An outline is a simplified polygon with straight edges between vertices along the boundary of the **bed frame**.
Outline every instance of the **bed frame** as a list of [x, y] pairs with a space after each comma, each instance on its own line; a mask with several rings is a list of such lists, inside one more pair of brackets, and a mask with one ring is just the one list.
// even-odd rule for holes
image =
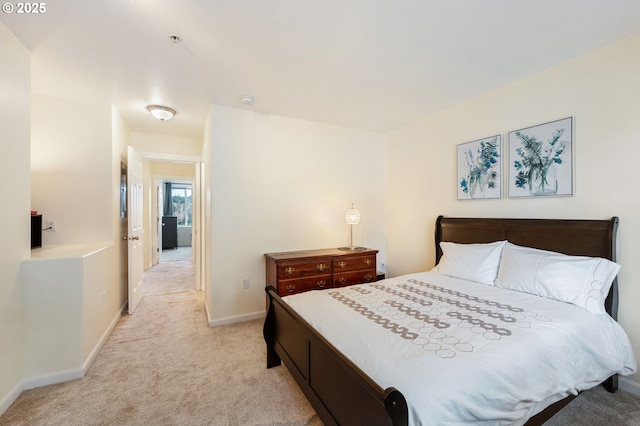
[[[283, 362], [310, 402], [325, 425], [408, 425], [408, 408], [404, 396], [395, 388], [382, 389], [351, 361], [344, 356], [281, 299], [270, 285], [266, 290], [268, 297], [268, 309], [263, 331], [267, 347], [267, 368], [273, 368]], [[617, 217], [606, 220], [456, 218], [439, 216], [436, 222], [435, 239], [437, 264], [442, 254], [439, 243], [445, 241], [464, 243], [483, 243], [501, 240], [508, 240], [515, 244], [559, 252], [567, 254], [600, 257], [615, 261], [616, 234], [618, 223]], [[546, 408], [530, 419], [526, 425], [541, 425], [576, 397], [572, 395]], [[618, 288], [615, 279], [605, 303], [606, 311], [617, 320]], [[617, 390], [617, 376], [612, 376], [602, 384], [610, 392]]]

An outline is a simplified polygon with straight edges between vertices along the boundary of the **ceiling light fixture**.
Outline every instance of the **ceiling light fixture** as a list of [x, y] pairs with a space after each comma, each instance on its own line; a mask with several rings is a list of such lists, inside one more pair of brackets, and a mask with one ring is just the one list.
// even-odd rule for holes
[[169, 107], [158, 105], [150, 105], [146, 107], [151, 114], [151, 115], [157, 119], [162, 121], [166, 121], [172, 119], [177, 112], [175, 110]]
[[250, 96], [243, 96], [240, 98], [240, 102], [245, 105], [250, 106], [254, 104], [254, 98]]

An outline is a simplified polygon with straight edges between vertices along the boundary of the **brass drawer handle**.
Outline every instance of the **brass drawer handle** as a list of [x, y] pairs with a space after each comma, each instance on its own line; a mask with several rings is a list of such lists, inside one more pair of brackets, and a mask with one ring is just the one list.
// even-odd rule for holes
[[340, 284], [343, 284], [347, 282], [347, 279], [344, 277], [340, 277], [342, 278], [338, 278], [340, 279], [338, 280]]
[[348, 262], [342, 261], [337, 264], [342, 268], [346, 267], [347, 263]]
[[285, 272], [289, 275], [293, 274], [293, 273], [295, 270], [295, 268], [290, 266], [285, 269]]
[[373, 278], [372, 274], [366, 274], [364, 277], [366, 281], [371, 281]]
[[289, 284], [291, 285], [287, 285], [286, 290], [290, 293], [292, 293], [295, 289], [295, 285]]
[[368, 266], [372, 264], [372, 260], [370, 258], [366, 258], [365, 261], [364, 261], [367, 266]]
[[326, 268], [327, 270], [327, 266], [325, 264], [321, 263], [322, 264], [318, 264], [316, 268], [317, 268], [317, 270], [321, 272], [325, 270]]
[[321, 288], [324, 288], [326, 285], [326, 281], [324, 280], [320, 280], [317, 282], [317, 286]]

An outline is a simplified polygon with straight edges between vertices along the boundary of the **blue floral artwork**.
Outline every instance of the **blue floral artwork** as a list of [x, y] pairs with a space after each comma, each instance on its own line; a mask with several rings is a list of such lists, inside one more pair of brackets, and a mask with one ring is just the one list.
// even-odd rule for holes
[[530, 197], [572, 195], [573, 191], [572, 170], [572, 160], [573, 118], [569, 117], [564, 119], [510, 132], [509, 133], [509, 197]]
[[457, 145], [457, 196], [458, 200], [502, 198], [502, 134]]

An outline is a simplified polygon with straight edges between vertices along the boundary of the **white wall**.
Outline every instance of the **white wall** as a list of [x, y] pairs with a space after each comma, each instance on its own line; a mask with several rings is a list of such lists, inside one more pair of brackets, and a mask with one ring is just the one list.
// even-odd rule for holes
[[[41, 212], [44, 220], [56, 220], [56, 232], [46, 231], [43, 235], [43, 247], [31, 251], [31, 261], [25, 261], [21, 283], [22, 292], [24, 353], [23, 387], [33, 387], [81, 377], [118, 319], [127, 295], [124, 257], [126, 250], [120, 235], [122, 224], [119, 217], [120, 164], [127, 139], [127, 126], [112, 105], [58, 98], [32, 94], [31, 125], [31, 207]], [[65, 323], [56, 328], [56, 321], [66, 318], [74, 324], [71, 328]], [[52, 339], [55, 334], [46, 327], [52, 327], [61, 333], [59, 339]], [[74, 271], [68, 265], [75, 260], [79, 267]], [[45, 297], [45, 289], [54, 292], [55, 297]]]
[[211, 299], [212, 289], [212, 254], [213, 250], [212, 243], [212, 199], [211, 192], [213, 184], [212, 179], [212, 168], [213, 160], [211, 155], [213, 135], [211, 129], [213, 112], [217, 107], [211, 106], [207, 121], [206, 120], [203, 138], [202, 156], [201, 195], [200, 212], [202, 219], [202, 228], [200, 233], [201, 261], [197, 273], [203, 285], [205, 308], [209, 320], [211, 323], [212, 313]]
[[198, 139], [172, 136], [166, 135], [131, 132], [131, 145], [140, 153], [159, 153], [200, 157], [202, 149], [202, 140]]
[[43, 231], [43, 245], [80, 244], [91, 242], [112, 242], [114, 237], [114, 210], [113, 201], [114, 167], [112, 161], [112, 107], [108, 104], [91, 103], [42, 95], [32, 95], [32, 133], [31, 150], [32, 207], [43, 214], [43, 224], [48, 220], [56, 220], [56, 231]]
[[117, 258], [114, 246], [96, 245], [73, 245], [48, 246], [33, 252], [31, 258], [23, 262], [21, 287], [23, 328], [22, 332], [24, 353], [22, 373], [23, 377], [23, 390], [83, 377], [97, 353], [120, 317], [120, 305], [115, 291]]
[[2, 219], [0, 223], [0, 233], [5, 243], [0, 245], [0, 411], [1, 414], [19, 394], [22, 374], [22, 359], [20, 269], [21, 261], [29, 256], [30, 238], [30, 224], [29, 220], [30, 200], [30, 54], [1, 23], [0, 25], [0, 106], [0, 179], [3, 183], [2, 195], [5, 202], [2, 208]]
[[[354, 243], [380, 249], [379, 262], [383, 262], [385, 252], [383, 185], [383, 151], [384, 135], [283, 117], [257, 114], [246, 110], [217, 106], [211, 106], [211, 144], [209, 153], [211, 179], [211, 246], [210, 255], [211, 293], [206, 296], [210, 318], [214, 320], [226, 319], [243, 314], [265, 312], [264, 288], [265, 282], [264, 253], [280, 251], [334, 247], [349, 245], [349, 228], [344, 219], [344, 214], [353, 201], [362, 214], [361, 223], [354, 228]], [[250, 288], [246, 291], [241, 288], [243, 278], [250, 278]]]
[[[637, 186], [640, 148], [640, 35], [633, 37], [545, 71], [437, 114], [415, 122], [389, 134], [386, 142], [387, 174], [386, 201], [388, 246], [387, 253], [388, 268], [394, 276], [433, 267], [434, 261], [433, 230], [437, 215], [459, 216], [605, 219], [615, 215], [620, 217], [618, 236], [618, 262], [623, 266], [619, 275], [620, 293], [619, 321], [630, 336], [636, 353], [640, 355], [640, 313], [636, 306], [640, 296], [640, 247], [637, 243], [640, 233], [640, 198]], [[456, 201], [456, 144], [561, 118], [575, 116], [575, 195], [571, 197], [540, 199], [516, 199]]]

